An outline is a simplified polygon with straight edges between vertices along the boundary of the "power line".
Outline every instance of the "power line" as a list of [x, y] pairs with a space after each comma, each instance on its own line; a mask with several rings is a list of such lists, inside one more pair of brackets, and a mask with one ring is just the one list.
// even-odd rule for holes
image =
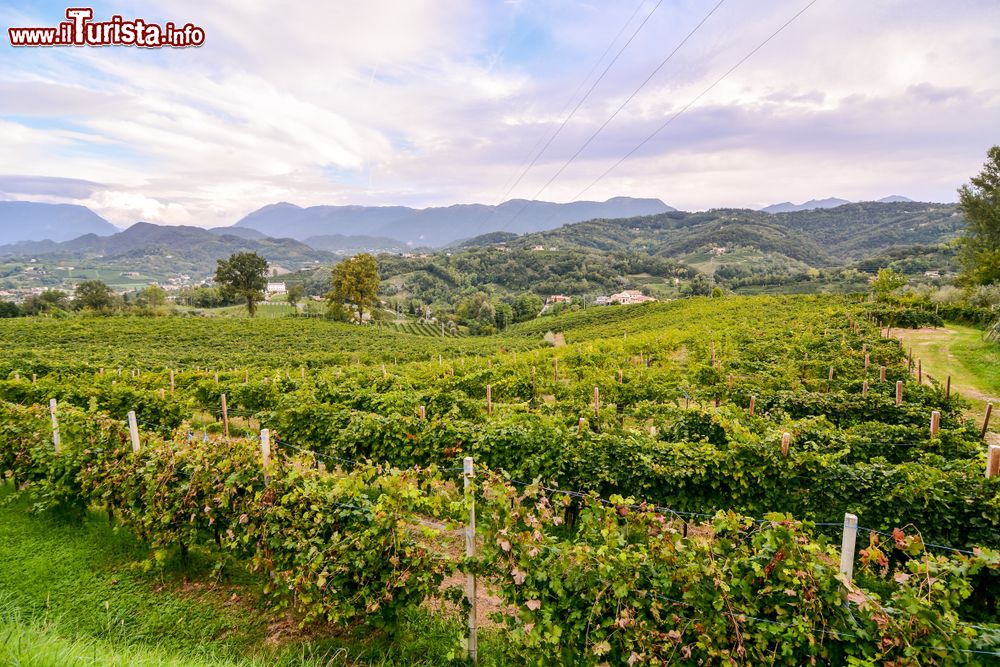
[[[621, 27], [618, 32], [605, 49], [599, 58], [594, 63], [587, 75], [582, 79], [573, 92], [567, 99], [559, 113], [560, 116], [564, 114], [594, 73], [628, 26], [633, 20], [645, 2], [645, 0], [640, 0], [627, 20]], [[528, 162], [545, 140], [548, 133], [543, 131], [518, 168], [526, 170], [530, 168]], [[501, 204], [516, 184], [511, 185], [512, 180], [517, 172], [514, 172], [504, 185], [505, 193], [499, 198], [497, 205]]]
[[819, 0], [812, 0], [748, 53], [716, 80], [669, 118], [636, 146], [606, 170], [572, 198], [576, 200], [624, 162], [703, 97], [760, 50], [817, 2]]
[[[624, 108], [659, 72], [721, 6], [726, 0], [720, 0], [694, 27], [656, 67], [647, 77], [588, 138], [570, 158], [566, 160], [547, 182], [535, 193], [533, 199], [537, 199], [591, 143], [611, 122]], [[515, 215], [510, 222], [515, 221], [527, 206], [526, 203]]]
[[[660, 6], [664, 0], [659, 0], [608, 64], [556, 130], [548, 139], [530, 162], [521, 172], [512, 185], [508, 187], [486, 218], [477, 224], [476, 231], [495, 213], [496, 209], [517, 186], [528, 172], [533, 167], [555, 139], [561, 132], [613, 66]], [[601, 62], [608, 51], [631, 21], [643, 3], [641, 2], [597, 62], [594, 67]], [[577, 89], [578, 90], [591, 74], [588, 75]]]

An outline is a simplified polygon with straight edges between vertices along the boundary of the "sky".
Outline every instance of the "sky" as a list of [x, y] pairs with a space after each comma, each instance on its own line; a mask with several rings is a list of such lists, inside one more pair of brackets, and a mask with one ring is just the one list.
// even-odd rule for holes
[[[957, 188], [979, 170], [990, 146], [1000, 142], [1000, 6], [996, 0], [720, 0], [379, 0], [294, 3], [257, 0], [173, 0], [169, 3], [105, 2], [94, 5], [95, 20], [122, 17], [201, 26], [207, 39], [199, 49], [145, 49], [122, 47], [13, 48], [6, 37], [8, 26], [53, 26], [65, 18], [65, 3], [0, 1], [0, 198], [83, 204], [120, 227], [142, 220], [166, 224], [229, 225], [266, 203], [438, 206], [519, 198], [565, 201], [622, 196], [655, 197], [676, 208], [750, 207], [833, 196], [863, 201], [896, 194], [924, 201], [955, 201]], [[581, 152], [584, 143], [676, 48], [676, 52]], [[729, 74], [729, 70], [807, 5], [803, 13]]]

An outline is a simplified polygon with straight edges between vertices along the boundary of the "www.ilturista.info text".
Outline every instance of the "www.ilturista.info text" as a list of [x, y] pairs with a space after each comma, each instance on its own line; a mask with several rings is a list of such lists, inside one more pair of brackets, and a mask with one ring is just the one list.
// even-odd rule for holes
[[65, 13], [67, 20], [54, 27], [13, 27], [7, 28], [11, 46], [133, 46], [149, 48], [169, 47], [180, 48], [201, 46], [205, 41], [205, 29], [188, 23], [180, 27], [171, 21], [163, 25], [139, 19], [126, 20], [117, 14], [107, 21], [93, 22], [93, 8], [68, 8]]

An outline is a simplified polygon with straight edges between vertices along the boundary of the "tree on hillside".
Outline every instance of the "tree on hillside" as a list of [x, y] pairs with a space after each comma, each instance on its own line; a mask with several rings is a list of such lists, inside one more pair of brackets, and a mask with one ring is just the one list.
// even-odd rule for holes
[[907, 277], [889, 267], [880, 269], [872, 285], [877, 300], [882, 301], [886, 300], [891, 293], [907, 284]]
[[962, 238], [962, 262], [964, 267], [963, 280], [972, 285], [1000, 282], [1000, 146], [993, 146], [988, 152], [988, 157], [980, 173], [959, 189], [959, 207], [967, 222], [967, 227]]
[[301, 284], [293, 284], [288, 287], [286, 296], [288, 303], [294, 307], [297, 306], [298, 302], [301, 301], [305, 294], [305, 287]]
[[229, 297], [237, 296], [244, 300], [250, 317], [255, 317], [257, 303], [264, 301], [268, 263], [266, 259], [254, 252], [240, 252], [234, 254], [227, 260], [217, 260], [217, 267], [214, 280], [220, 285], [223, 295]]
[[114, 302], [114, 294], [110, 287], [103, 282], [98, 280], [86, 280], [77, 284], [74, 290], [74, 303], [76, 307], [81, 309], [104, 310], [111, 308]]
[[542, 299], [538, 295], [531, 293], [523, 293], [514, 298], [512, 305], [513, 309], [513, 319], [514, 323], [527, 321], [533, 319], [538, 316], [544, 306]]
[[335, 265], [332, 270], [332, 289], [327, 298], [333, 303], [353, 305], [356, 310], [356, 316], [359, 323], [364, 322], [364, 313], [366, 309], [372, 309], [378, 305], [379, 275], [379, 269], [377, 261], [371, 254], [363, 253], [342, 261]]

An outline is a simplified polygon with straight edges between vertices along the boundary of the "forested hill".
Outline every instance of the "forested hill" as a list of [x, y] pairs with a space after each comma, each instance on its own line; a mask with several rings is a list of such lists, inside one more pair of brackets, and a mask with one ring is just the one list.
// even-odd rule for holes
[[697, 213], [676, 212], [614, 220], [599, 219], [564, 226], [553, 230], [520, 236], [495, 233], [469, 240], [459, 246], [465, 248], [503, 243], [511, 247], [588, 248], [611, 252], [639, 252], [669, 257], [679, 257], [709, 247], [749, 246], [765, 252], [778, 253], [812, 266], [822, 267], [854, 261], [895, 247], [945, 242], [956, 236], [965, 224], [954, 204], [910, 202], [863, 202], [847, 204], [834, 208], [778, 213], [769, 213], [744, 209], [716, 209]]

